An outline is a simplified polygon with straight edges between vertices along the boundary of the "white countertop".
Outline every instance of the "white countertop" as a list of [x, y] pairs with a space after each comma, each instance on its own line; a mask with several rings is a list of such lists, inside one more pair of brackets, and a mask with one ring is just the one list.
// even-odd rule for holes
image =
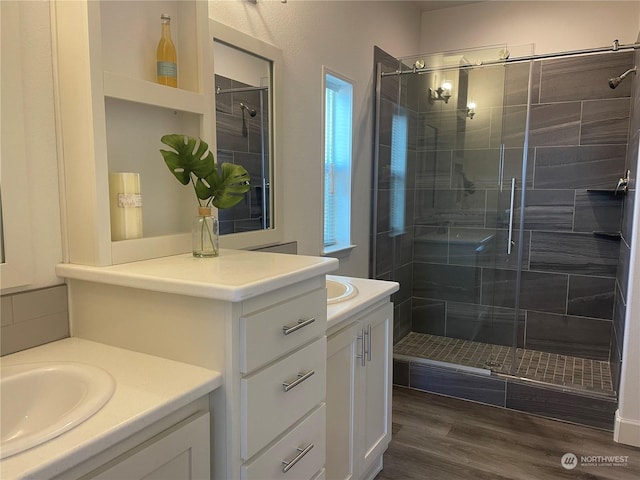
[[26, 478], [42, 479], [50, 478], [63, 472], [148, 426], [180, 408], [213, 391], [222, 384], [221, 374], [216, 371], [89, 341], [77, 338], [69, 338], [6, 356], [1, 359], [2, 366], [36, 362], [69, 361], [85, 363], [101, 367], [112, 375], [116, 382], [115, 393], [102, 409], [78, 426], [47, 442], [0, 461], [0, 478], [7, 480]]
[[389, 296], [393, 293], [399, 290], [399, 283], [391, 281], [386, 281], [331, 275], [327, 275], [327, 279], [334, 279], [346, 281], [358, 288], [358, 295], [348, 300], [327, 305], [327, 332], [339, 326], [342, 322], [352, 317], [368, 307]]
[[219, 257], [205, 258], [196, 258], [189, 254], [185, 254], [104, 267], [98, 267], [70, 264], [60, 264], [55, 267], [58, 276], [68, 278], [191, 296], [238, 302], [259, 295], [336, 270], [338, 266], [338, 259], [274, 253], [221, 249]]

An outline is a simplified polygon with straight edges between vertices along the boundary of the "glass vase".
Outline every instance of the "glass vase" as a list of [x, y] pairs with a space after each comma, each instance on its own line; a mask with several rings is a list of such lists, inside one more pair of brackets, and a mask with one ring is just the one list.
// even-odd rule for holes
[[212, 215], [212, 207], [199, 207], [198, 216], [194, 220], [192, 227], [192, 248], [194, 257], [214, 257], [219, 255], [219, 232], [218, 219]]

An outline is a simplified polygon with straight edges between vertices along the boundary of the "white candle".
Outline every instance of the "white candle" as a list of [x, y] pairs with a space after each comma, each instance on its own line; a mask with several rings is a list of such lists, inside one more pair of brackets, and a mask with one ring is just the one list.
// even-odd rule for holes
[[111, 223], [111, 237], [112, 241], [139, 238], [143, 237], [142, 210], [142, 199], [140, 185], [140, 176], [138, 173], [124, 172], [114, 172], [109, 174], [110, 215]]

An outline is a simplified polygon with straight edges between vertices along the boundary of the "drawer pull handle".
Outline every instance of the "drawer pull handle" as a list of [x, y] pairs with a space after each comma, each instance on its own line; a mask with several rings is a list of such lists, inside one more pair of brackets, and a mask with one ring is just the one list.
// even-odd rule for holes
[[315, 370], [312, 370], [306, 373], [298, 373], [298, 378], [294, 381], [290, 383], [286, 382], [283, 382], [283, 388], [286, 393], [309, 378], [315, 374]]
[[283, 466], [282, 470], [285, 474], [287, 472], [298, 462], [315, 446], [311, 443], [306, 446], [302, 448], [298, 447], [297, 450], [297, 455], [292, 459], [288, 461], [282, 461]]
[[283, 326], [283, 331], [284, 335], [288, 335], [316, 321], [314, 317], [304, 320], [299, 320], [297, 324], [296, 325], [291, 327], [287, 326]]

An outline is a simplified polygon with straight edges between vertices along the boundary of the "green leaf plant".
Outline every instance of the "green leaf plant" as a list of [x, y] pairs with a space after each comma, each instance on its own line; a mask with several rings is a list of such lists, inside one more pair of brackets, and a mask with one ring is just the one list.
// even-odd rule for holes
[[[206, 206], [210, 216], [210, 209], [212, 205], [219, 209], [229, 208], [239, 203], [250, 188], [248, 172], [242, 166], [229, 163], [222, 163], [220, 174], [213, 155], [207, 143], [200, 139], [180, 134], [170, 134], [162, 137], [161, 142], [174, 150], [159, 150], [167, 166], [180, 183], [186, 186], [191, 182], [201, 211]], [[194, 237], [193, 254], [197, 257], [217, 256], [217, 227], [213, 227], [208, 217], [200, 213], [199, 230], [193, 230]]]
[[228, 163], [221, 163], [221, 173], [219, 173], [214, 157], [207, 143], [200, 139], [180, 134], [170, 134], [162, 137], [161, 142], [174, 150], [160, 150], [166, 164], [169, 169], [182, 185], [192, 184], [198, 201], [199, 206], [214, 206], [219, 209], [224, 209], [232, 207], [241, 201], [245, 194], [250, 188], [249, 175], [245, 168], [239, 165]]

